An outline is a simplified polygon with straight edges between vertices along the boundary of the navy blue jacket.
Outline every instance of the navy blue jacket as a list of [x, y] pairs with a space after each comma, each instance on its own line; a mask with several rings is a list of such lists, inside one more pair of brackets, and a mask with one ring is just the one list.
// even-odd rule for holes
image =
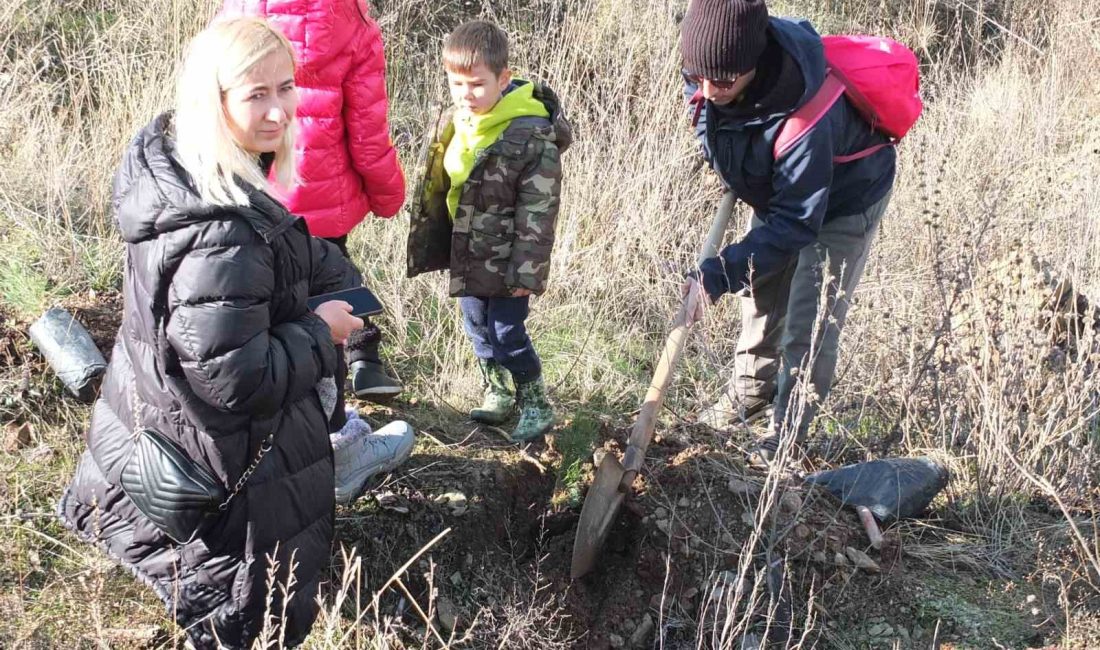
[[[844, 97], [837, 101], [822, 119], [777, 162], [773, 155], [774, 141], [788, 115], [812, 98], [824, 81], [826, 63], [820, 37], [809, 23], [772, 17], [767, 34], [798, 65], [804, 85], [802, 97], [788, 107], [767, 109], [764, 114], [747, 114], [743, 107], [733, 110], [706, 101], [695, 129], [707, 157], [728, 188], [739, 198], [752, 207], [765, 226], [751, 230], [742, 240], [723, 249], [718, 257], [706, 260], [701, 266], [703, 286], [713, 300], [727, 292], [738, 291], [748, 284], [750, 271], [756, 278], [781, 269], [804, 247], [815, 242], [823, 223], [835, 218], [860, 213], [886, 196], [894, 182], [896, 155], [893, 147], [887, 147], [865, 158], [844, 164], [833, 164], [833, 156], [853, 153], [885, 141], [886, 137], [874, 131]], [[687, 81], [685, 95], [692, 96], [697, 88]]]

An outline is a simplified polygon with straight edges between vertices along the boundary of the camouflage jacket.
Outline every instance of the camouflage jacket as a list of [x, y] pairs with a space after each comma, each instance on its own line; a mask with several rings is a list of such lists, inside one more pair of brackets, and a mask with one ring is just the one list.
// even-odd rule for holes
[[558, 212], [561, 180], [560, 154], [572, 141], [572, 132], [555, 94], [546, 86], [538, 84], [533, 95], [547, 107], [550, 117], [515, 117], [498, 140], [478, 154], [468, 180], [464, 183], [455, 217], [451, 219], [445, 204], [450, 182], [442, 160], [455, 128], [448, 114], [440, 118], [430, 141], [412, 215], [408, 243], [408, 277], [449, 267], [451, 296], [502, 297], [521, 287], [538, 294], [545, 292]]

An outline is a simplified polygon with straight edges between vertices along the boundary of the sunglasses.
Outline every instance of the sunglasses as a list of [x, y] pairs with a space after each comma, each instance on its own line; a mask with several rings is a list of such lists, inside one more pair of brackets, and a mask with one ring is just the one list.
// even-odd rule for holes
[[711, 85], [722, 90], [727, 90], [733, 87], [738, 80], [739, 76], [729, 79], [712, 79], [695, 74], [682, 71], [683, 77], [688, 81], [698, 86], [702, 85], [703, 81], [707, 81]]

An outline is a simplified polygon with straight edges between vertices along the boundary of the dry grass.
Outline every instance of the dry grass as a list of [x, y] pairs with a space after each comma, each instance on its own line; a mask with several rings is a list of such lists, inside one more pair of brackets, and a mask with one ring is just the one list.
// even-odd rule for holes
[[[1031, 566], [1038, 580], [1059, 582], [1066, 614], [1058, 641], [1084, 643], [1072, 620], [1095, 618], [1100, 551], [1095, 514], [1100, 446], [1098, 344], [1091, 318], [1074, 319], [1072, 337], [1029, 283], [1033, 254], [1085, 295], [1100, 299], [1100, 80], [1100, 2], [827, 1], [808, 3], [773, 3], [773, 10], [807, 14], [824, 30], [886, 32], [910, 43], [922, 57], [928, 110], [901, 150], [897, 188], [847, 326], [836, 388], [818, 422], [822, 449], [832, 459], [853, 460], [876, 453], [933, 454], [949, 463], [955, 476], [941, 509], [958, 539], [917, 546], [912, 557], [937, 566]], [[714, 180], [699, 168], [677, 90], [677, 17], [683, 2], [444, 2], [378, 1], [376, 13], [387, 37], [395, 140], [410, 171], [434, 102], [444, 97], [437, 52], [440, 38], [465, 12], [479, 10], [503, 23], [514, 37], [517, 71], [549, 82], [563, 98], [579, 137], [568, 154], [551, 289], [536, 305], [531, 327], [562, 410], [594, 412], [617, 420], [634, 407], [677, 302], [677, 276], [694, 258], [718, 195]], [[121, 247], [109, 214], [110, 178], [125, 143], [137, 128], [170, 103], [172, 71], [186, 38], [202, 26], [216, 7], [212, 0], [10, 0], [0, 7], [0, 283], [6, 313], [26, 319], [59, 295], [112, 289], [119, 281]], [[102, 593], [112, 571], [92, 550], [79, 547], [45, 517], [74, 464], [87, 411], [70, 406], [43, 414], [32, 398], [3, 402], [0, 418], [34, 422], [56, 456], [45, 466], [24, 456], [0, 455], [7, 481], [0, 521], [13, 541], [2, 575], [0, 639], [47, 645], [58, 639], [105, 641], [135, 607], [143, 620], [158, 620], [157, 605], [135, 587], [125, 594]], [[351, 248], [390, 310], [385, 326], [390, 356], [415, 396], [461, 409], [476, 393], [469, 355], [442, 277], [404, 279], [405, 219], [368, 221], [354, 235]], [[341, 590], [328, 598], [311, 647], [391, 647], [398, 637], [444, 647], [431, 628], [396, 630], [395, 617], [347, 596], [374, 592], [349, 558]], [[725, 299], [699, 328], [668, 404], [673, 414], [693, 412], [715, 394], [731, 364], [738, 319], [734, 300]], [[562, 647], [559, 605], [501, 590], [501, 606], [483, 616], [499, 647]], [[700, 647], [726, 647], [747, 630], [748, 613], [770, 606], [752, 563], [743, 564], [723, 615], [700, 621]], [[761, 499], [756, 536], [746, 541], [745, 558], [768, 550], [770, 499]], [[1033, 503], [1043, 503], [1062, 523], [1038, 531], [1031, 516]], [[1031, 545], [1042, 535], [1068, 549], [1056, 564]], [[19, 368], [0, 371], [0, 398], [21, 391]]]

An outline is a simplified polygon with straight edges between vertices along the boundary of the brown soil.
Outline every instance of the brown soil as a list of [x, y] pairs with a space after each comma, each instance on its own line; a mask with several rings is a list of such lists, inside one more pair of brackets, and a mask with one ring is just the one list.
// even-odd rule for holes
[[59, 305], [68, 310], [88, 331], [96, 345], [105, 358], [109, 359], [123, 314], [123, 299], [121, 294], [116, 292], [100, 293], [91, 293], [69, 296]]
[[[337, 537], [360, 552], [374, 583], [381, 583], [403, 561], [448, 526], [453, 530], [432, 552], [437, 594], [457, 606], [460, 630], [482, 608], [506, 618], [501, 596], [511, 586], [520, 593], [531, 593], [537, 584], [541, 601], [558, 605], [565, 623], [556, 638], [557, 647], [596, 648], [629, 647], [632, 636], [647, 616], [657, 629], [645, 635], [644, 648], [661, 632], [665, 648], [696, 648], [697, 622], [718, 604], [711, 592], [724, 571], [737, 572], [745, 539], [749, 539], [762, 476], [741, 473], [725, 451], [702, 445], [656, 444], [651, 446], [645, 473], [636, 483], [636, 494], [627, 501], [610, 535], [596, 570], [578, 581], [570, 580], [570, 565], [579, 507], [556, 510], [550, 505], [555, 483], [551, 470], [559, 460], [551, 446], [533, 452], [534, 461], [476, 431], [461, 448], [419, 450], [401, 470], [403, 477], [363, 498], [343, 521]], [[807, 492], [792, 478], [774, 511], [774, 532], [755, 549], [753, 566], [763, 569], [766, 543], [775, 544], [775, 557], [787, 559], [789, 583], [783, 599], [794, 607], [787, 617], [797, 634], [805, 615], [809, 588], [847, 587], [851, 581], [879, 581], [902, 568], [896, 541], [879, 554], [870, 549], [855, 517], [816, 492]], [[883, 568], [877, 576], [833, 564], [833, 558], [850, 546], [867, 551]], [[457, 517], [432, 498], [449, 491], [463, 492], [469, 500], [470, 508]], [[475, 622], [473, 648], [499, 644], [499, 628], [478, 629]], [[426, 564], [411, 572], [416, 596], [427, 596]], [[604, 447], [617, 454], [628, 431], [610, 431]], [[409, 611], [405, 621], [415, 630], [417, 615]], [[817, 551], [828, 554], [826, 564], [814, 560]]]
[[[504, 647], [631, 648], [632, 636], [643, 647], [683, 648], [716, 647], [726, 601], [715, 598], [714, 591], [737, 574], [759, 504], [763, 476], [743, 469], [734, 453], [711, 434], [686, 428], [661, 435], [649, 450], [645, 470], [623, 508], [593, 573], [575, 582], [568, 576], [580, 505], [562, 506], [557, 474], [561, 460], [552, 440], [521, 451], [490, 430], [455, 419], [442, 428], [420, 424], [427, 431], [409, 462], [352, 506], [338, 511], [338, 542], [355, 550], [363, 561], [363, 604], [409, 558], [447, 528], [452, 530], [401, 577], [420, 606], [454, 610], [457, 634], [470, 633], [466, 648], [498, 647], [505, 638], [525, 640]], [[912, 559], [903, 544], [920, 543], [920, 533], [890, 531], [883, 551], [871, 550], [855, 516], [792, 476], [785, 481], [763, 527], [765, 538], [752, 548], [745, 588], [761, 590], [763, 601], [736, 613], [752, 622], [752, 633], [761, 635], [769, 606], [766, 584], [770, 575], [781, 606], [769, 619], [787, 622], [785, 633], [801, 634], [809, 615], [817, 620], [803, 647], [831, 647], [837, 633], [866, 647], [930, 647], [936, 621], [944, 617], [937, 639], [947, 648], [955, 639], [1004, 638], [982, 628], [984, 614], [976, 607], [972, 624], [962, 615], [947, 620], [954, 608], [986, 602], [982, 593], [961, 602], [953, 595], [969, 583], [979, 593], [989, 578], [954, 568], [951, 579], [969, 581], [923, 591], [925, 582], [941, 577], [944, 570]], [[119, 294], [73, 296], [62, 303], [83, 323], [104, 355], [109, 355], [123, 310]], [[18, 323], [0, 311], [0, 364], [37, 375], [48, 371], [25, 335], [28, 323]], [[426, 634], [420, 617], [398, 589], [390, 588], [381, 599], [380, 612], [394, 616], [410, 647], [420, 647]], [[1008, 647], [1038, 645], [1051, 634], [1056, 603], [1034, 618], [1016, 611], [1023, 630]], [[387, 409], [358, 405], [379, 421], [400, 418], [438, 422], [438, 415], [411, 400]], [[879, 572], [862, 571], [834, 560], [851, 548], [866, 552], [879, 566]], [[600, 436], [604, 451], [620, 454], [629, 431], [605, 426]], [[336, 554], [332, 584], [338, 586], [344, 560]], [[767, 572], [770, 546], [773, 565], [786, 570]]]

